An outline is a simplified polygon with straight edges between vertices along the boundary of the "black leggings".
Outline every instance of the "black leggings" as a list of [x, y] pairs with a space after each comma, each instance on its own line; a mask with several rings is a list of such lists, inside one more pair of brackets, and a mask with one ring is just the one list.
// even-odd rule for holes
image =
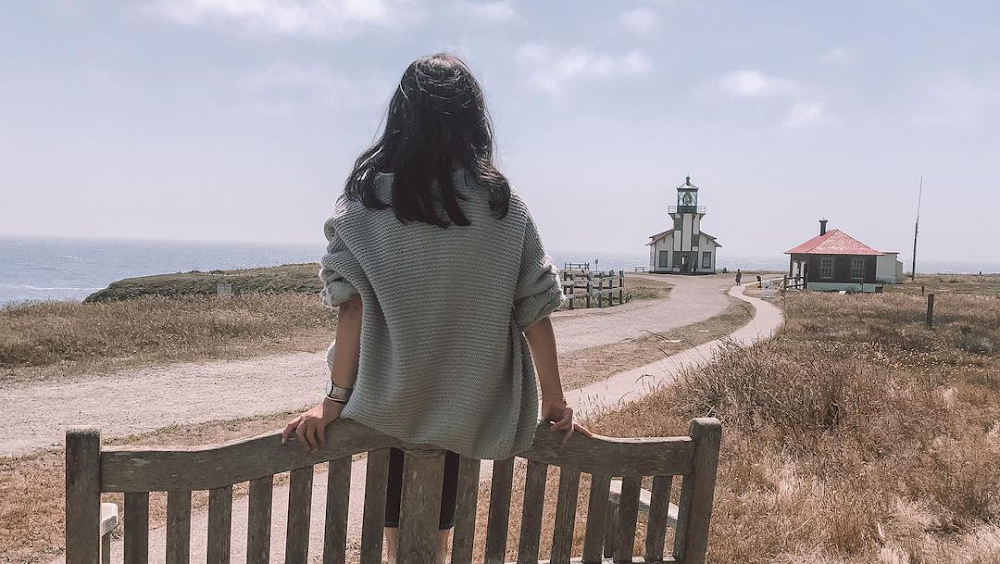
[[[455, 452], [447, 451], [445, 455], [443, 485], [439, 526], [439, 530], [446, 530], [454, 528], [457, 497], [457, 486], [459, 463], [459, 457]], [[402, 450], [393, 448], [390, 450], [385, 513], [385, 527], [397, 528], [399, 524], [404, 454]]]

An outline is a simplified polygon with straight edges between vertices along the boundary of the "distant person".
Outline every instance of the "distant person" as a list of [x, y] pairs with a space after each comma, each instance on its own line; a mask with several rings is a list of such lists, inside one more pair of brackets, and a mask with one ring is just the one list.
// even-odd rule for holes
[[759, 288], [762, 288], [762, 279], [761, 275], [757, 275], [756, 278], [758, 285]]
[[[504, 460], [532, 445], [539, 413], [535, 368], [541, 393], [541, 417], [567, 439], [575, 430], [590, 434], [576, 423], [564, 397], [558, 368], [555, 336], [549, 314], [563, 302], [560, 281], [526, 205], [495, 165], [492, 128], [481, 87], [464, 62], [451, 54], [441, 53], [416, 60], [407, 68], [389, 104], [382, 137], [358, 157], [325, 230], [329, 245], [321, 262], [322, 296], [325, 305], [339, 308], [336, 339], [328, 352], [327, 394], [317, 405], [288, 422], [282, 439], [294, 433], [304, 448], [315, 450], [325, 445], [325, 427], [341, 416], [405, 441], [436, 446], [446, 451], [436, 561], [444, 564], [450, 529], [454, 526], [459, 457]], [[385, 525], [389, 563], [396, 560], [404, 452], [395, 449], [390, 456]], [[490, 270], [489, 278], [474, 274]]]
[[742, 280], [742, 273], [740, 269], [738, 269], [735, 277], [736, 285], [740, 285]]

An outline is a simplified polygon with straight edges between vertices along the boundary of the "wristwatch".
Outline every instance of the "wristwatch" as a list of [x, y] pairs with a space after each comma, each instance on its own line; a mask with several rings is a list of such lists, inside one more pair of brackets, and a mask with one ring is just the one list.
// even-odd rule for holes
[[326, 386], [326, 398], [337, 403], [343, 404], [347, 403], [353, 390], [352, 388], [345, 388], [335, 385], [332, 380], [328, 380]]

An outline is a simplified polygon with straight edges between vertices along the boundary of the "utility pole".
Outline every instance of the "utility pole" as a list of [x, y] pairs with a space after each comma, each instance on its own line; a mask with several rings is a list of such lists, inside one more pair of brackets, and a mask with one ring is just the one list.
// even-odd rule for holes
[[920, 208], [922, 196], [922, 177], [921, 175], [918, 194], [918, 204], [915, 225], [914, 239], [911, 274], [911, 280], [915, 280], [916, 268], [917, 240], [919, 225]]

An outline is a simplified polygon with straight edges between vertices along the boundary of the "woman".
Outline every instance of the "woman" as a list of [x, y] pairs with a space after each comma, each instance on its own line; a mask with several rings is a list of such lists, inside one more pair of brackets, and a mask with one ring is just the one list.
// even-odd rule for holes
[[[437, 446], [447, 451], [437, 560], [444, 563], [449, 531], [454, 524], [458, 455], [483, 459], [505, 459], [531, 446], [539, 412], [535, 378], [536, 368], [541, 392], [541, 415], [556, 432], [588, 431], [573, 423], [573, 412], [564, 399], [558, 370], [554, 333], [548, 315], [560, 305], [563, 296], [555, 267], [545, 253], [528, 209], [493, 163], [493, 135], [482, 91], [466, 65], [446, 52], [417, 60], [407, 68], [391, 101], [382, 137], [358, 158], [333, 215], [324, 226], [329, 245], [320, 270], [323, 302], [340, 308], [335, 342], [328, 354], [332, 382], [326, 399], [288, 423], [283, 437], [294, 434], [307, 449], [323, 447], [325, 426], [342, 416], [406, 441]], [[395, 450], [390, 457], [385, 528], [388, 552], [394, 562], [403, 453]]]

